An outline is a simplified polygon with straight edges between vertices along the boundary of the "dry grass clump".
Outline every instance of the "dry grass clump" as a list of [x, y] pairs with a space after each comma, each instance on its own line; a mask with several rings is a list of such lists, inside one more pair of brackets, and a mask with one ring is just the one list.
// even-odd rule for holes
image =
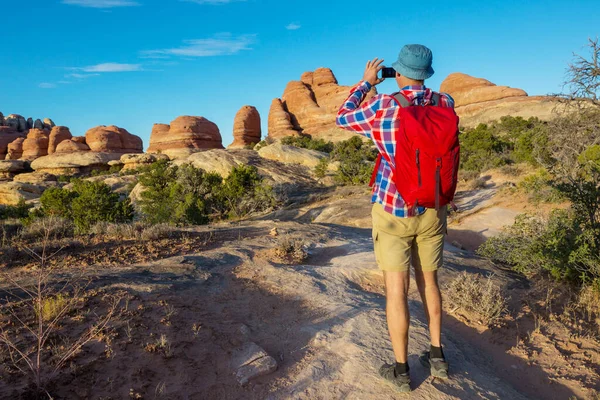
[[468, 186], [470, 190], [475, 190], [484, 189], [488, 186], [487, 185], [486, 183], [488, 179], [485, 177], [478, 177], [471, 181], [470, 181]]
[[158, 353], [162, 354], [166, 358], [172, 357], [173, 353], [170, 342], [165, 334], [161, 334], [159, 338], [158, 338], [152, 343], [147, 343], [143, 350], [152, 353]]
[[175, 231], [174, 226], [164, 223], [159, 224], [151, 225], [142, 230], [140, 238], [145, 241], [155, 240], [167, 238], [172, 237]]
[[65, 238], [73, 237], [75, 230], [74, 224], [70, 220], [57, 217], [51, 216], [33, 220], [28, 224], [24, 225], [19, 234], [19, 238], [27, 241], [30, 240], [38, 240], [46, 237], [49, 241], [58, 240]]
[[586, 286], [580, 291], [577, 302], [578, 307], [584, 315], [586, 321], [595, 322], [596, 326], [598, 329], [598, 334], [600, 334], [600, 294], [597, 289], [596, 289], [591, 286]]
[[277, 261], [288, 263], [300, 263], [304, 261], [308, 258], [308, 254], [306, 250], [306, 242], [300, 238], [294, 238], [286, 236], [279, 240], [276, 247], [272, 251], [273, 256], [277, 259]]
[[487, 326], [491, 326], [499, 322], [503, 315], [507, 313], [507, 300], [498, 286], [493, 283], [492, 276], [486, 278], [478, 274], [471, 274], [463, 272], [452, 280], [445, 289], [446, 300], [454, 307], [461, 308], [465, 311], [478, 317], [480, 323]]
[[91, 233], [111, 239], [120, 240], [140, 240], [144, 241], [155, 240], [171, 237], [174, 232], [173, 226], [164, 223], [151, 225], [142, 222], [124, 223], [119, 223], [99, 222], [91, 228]]

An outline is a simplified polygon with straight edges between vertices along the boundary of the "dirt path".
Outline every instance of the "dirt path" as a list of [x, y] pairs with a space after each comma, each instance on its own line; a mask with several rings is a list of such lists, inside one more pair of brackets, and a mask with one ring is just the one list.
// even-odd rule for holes
[[[58, 398], [239, 399], [406, 399], [380, 379], [377, 372], [380, 364], [394, 360], [386, 328], [382, 276], [375, 264], [369, 225], [370, 204], [364, 194], [358, 192], [291, 210], [284, 210], [258, 220], [212, 228], [221, 239], [201, 251], [133, 265], [89, 270], [96, 287], [109, 290], [124, 289], [131, 295], [125, 319], [118, 321], [104, 342], [85, 348], [70, 371], [65, 371], [52, 389]], [[453, 315], [446, 315], [443, 342], [451, 367], [452, 379], [446, 382], [432, 380], [418, 362], [419, 353], [429, 347], [426, 321], [413, 279], [410, 294], [411, 327], [409, 359], [414, 399], [566, 399], [576, 394], [565, 385], [548, 380], [548, 372], [525, 359], [506, 351], [506, 338], [511, 332], [483, 332], [468, 326]], [[278, 361], [278, 371], [241, 386], [236, 382], [231, 364], [233, 353], [246, 342], [255, 342]], [[445, 266], [439, 275], [442, 285], [462, 271], [489, 273], [492, 267], [469, 252], [447, 245]], [[301, 265], [284, 265], [269, 259], [266, 250], [274, 247], [285, 236], [301, 237], [311, 243], [309, 259]], [[495, 271], [498, 284], [516, 293], [525, 285], [509, 273]], [[474, 209], [483, 210], [494, 194], [484, 193], [470, 198]], [[15, 398], [11, 394], [19, 382], [0, 382], [0, 398]], [[163, 336], [168, 340], [168, 349], [156, 350], [157, 340]], [[279, 237], [268, 236], [272, 227], [278, 227]], [[496, 223], [491, 218], [480, 218], [479, 223]]]

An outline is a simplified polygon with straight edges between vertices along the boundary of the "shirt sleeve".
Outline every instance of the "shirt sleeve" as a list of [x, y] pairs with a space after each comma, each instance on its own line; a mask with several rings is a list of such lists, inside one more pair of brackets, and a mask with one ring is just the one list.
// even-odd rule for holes
[[372, 87], [368, 82], [362, 81], [351, 89], [350, 94], [339, 110], [336, 119], [336, 125], [341, 128], [356, 132], [372, 140], [371, 133], [372, 126], [376, 113], [381, 107], [381, 96], [379, 95], [374, 97], [367, 102], [361, 105], [365, 97]]
[[455, 107], [455, 103], [454, 100], [449, 94], [445, 93], [440, 93], [441, 101], [445, 107], [450, 107], [454, 108]]

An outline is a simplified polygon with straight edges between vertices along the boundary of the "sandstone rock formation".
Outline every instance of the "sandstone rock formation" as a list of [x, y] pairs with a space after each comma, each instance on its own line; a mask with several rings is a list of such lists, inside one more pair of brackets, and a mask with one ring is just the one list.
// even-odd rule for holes
[[497, 120], [505, 115], [520, 116], [524, 118], [535, 117], [545, 120], [551, 119], [556, 102], [551, 98], [543, 96], [529, 96], [523, 90], [506, 86], [498, 86], [488, 80], [474, 77], [461, 73], [452, 73], [441, 84], [440, 91], [450, 94], [454, 98], [456, 111], [460, 118], [461, 126], [468, 127], [475, 126], [480, 123], [485, 123]]
[[204, 117], [185, 116], [181, 116], [172, 121], [170, 125], [160, 124], [155, 124], [152, 130], [150, 141], [150, 145], [147, 151], [149, 153], [163, 153], [172, 158], [179, 158], [186, 157], [193, 153], [204, 150], [211, 149], [222, 149], [222, 138], [218, 126]]
[[279, 142], [277, 142], [271, 145], [263, 147], [258, 150], [258, 154], [262, 157], [268, 159], [278, 161], [283, 163], [298, 164], [313, 168], [317, 165], [322, 158], [328, 158], [327, 154], [318, 151], [300, 148], [293, 146], [284, 145]]
[[72, 137], [70, 130], [66, 127], [62, 126], [56, 126], [52, 128], [49, 138], [48, 154], [53, 154], [56, 150], [57, 145], [65, 140], [71, 139]]
[[31, 129], [23, 143], [23, 151], [21, 159], [28, 160], [34, 160], [34, 159], [48, 154], [49, 137], [49, 133], [47, 130]]
[[51, 120], [53, 119], [48, 118], [44, 118], [42, 122], [43, 122], [44, 129], [51, 130], [55, 125], [55, 123]]
[[123, 170], [132, 170], [145, 165], [151, 164], [159, 160], [169, 160], [169, 157], [165, 154], [152, 154], [147, 153], [143, 154], [125, 154], [120, 157], [119, 161], [110, 162], [109, 165], [114, 165], [118, 164], [123, 165]]
[[60, 153], [62, 154], [67, 153], [81, 152], [90, 151], [90, 149], [85, 142], [79, 141], [75, 141], [73, 137], [73, 139], [69, 139], [61, 141], [56, 148], [53, 154]]
[[98, 126], [87, 131], [85, 135], [86, 143], [93, 152], [118, 153], [139, 153], [143, 152], [143, 144], [141, 138], [130, 133], [125, 129], [114, 126]]
[[2, 160], [0, 163], [0, 180], [9, 180], [13, 178], [17, 174], [25, 171], [27, 167], [25, 162], [20, 160]]
[[5, 160], [7, 153], [9, 144], [19, 138], [23, 138], [25, 135], [17, 130], [7, 126], [0, 126], [0, 160]]
[[26, 132], [28, 128], [27, 127], [27, 123], [26, 119], [22, 116], [17, 114], [9, 114], [5, 119], [5, 124], [10, 127], [14, 130], [16, 130], [20, 132]]
[[314, 180], [308, 179], [309, 173], [309, 169], [305, 166], [294, 164], [284, 164], [280, 162], [267, 159], [260, 157], [257, 152], [252, 150], [238, 149], [227, 150], [219, 149], [212, 149], [192, 154], [186, 159], [175, 160], [173, 164], [178, 165], [189, 163], [208, 172], [216, 172], [225, 178], [229, 175], [233, 167], [239, 165], [252, 165], [256, 167], [259, 173], [265, 178], [266, 182], [271, 185], [288, 184], [296, 185], [309, 184], [314, 184]]
[[108, 169], [108, 162], [114, 160], [120, 159], [121, 153], [102, 153], [89, 151], [61, 153], [61, 146], [70, 141], [65, 141], [59, 144], [57, 150], [54, 154], [41, 157], [34, 160], [31, 164], [31, 168], [37, 172], [45, 172], [56, 175], [72, 175], [91, 172], [93, 170], [104, 170]]
[[52, 185], [51, 182], [57, 182], [57, 176], [44, 172], [33, 172], [31, 173], [23, 173], [16, 175], [13, 179], [14, 182], [28, 183], [33, 184], [48, 184]]
[[288, 136], [296, 136], [300, 134], [299, 130], [294, 129], [294, 126], [291, 121], [291, 116], [285, 109], [281, 99], [277, 98], [272, 101], [269, 113], [268, 120], [268, 135], [270, 138], [277, 139]]
[[5, 182], [0, 184], [0, 204], [5, 205], [17, 205], [21, 200], [25, 200], [25, 201], [38, 199], [47, 187], [45, 186], [26, 183], [18, 182]]
[[498, 86], [485, 79], [477, 78], [461, 73], [452, 73], [441, 83], [440, 90], [449, 94], [454, 98], [456, 107], [458, 107], [470, 104], [502, 99], [512, 97], [527, 96], [527, 93], [521, 89], [511, 88], [507, 86]]
[[244, 148], [248, 146], [253, 146], [261, 140], [261, 122], [259, 112], [255, 107], [246, 105], [241, 108], [236, 115], [234, 121], [233, 133], [234, 141], [228, 148]]
[[[314, 137], [335, 141], [344, 140], [351, 137], [352, 133], [340, 129], [335, 126], [335, 121], [338, 109], [349, 94], [350, 86], [339, 86], [332, 71], [327, 68], [320, 68], [312, 72], [307, 72], [302, 75], [300, 81], [290, 81], [285, 89], [282, 98], [282, 110], [280, 110], [276, 99], [272, 104], [269, 119], [269, 137], [278, 138], [292, 134], [287, 126], [285, 113], [289, 113], [292, 129]], [[373, 90], [367, 95], [367, 99], [374, 95], [377, 91]]]
[[25, 139], [25, 137], [20, 137], [10, 143], [7, 148], [7, 153], [5, 159], [8, 160], [17, 160], [21, 158], [23, 153], [23, 143]]
[[30, 116], [27, 120], [27, 129], [32, 129], [33, 127], [33, 122], [34, 122], [32, 118]]

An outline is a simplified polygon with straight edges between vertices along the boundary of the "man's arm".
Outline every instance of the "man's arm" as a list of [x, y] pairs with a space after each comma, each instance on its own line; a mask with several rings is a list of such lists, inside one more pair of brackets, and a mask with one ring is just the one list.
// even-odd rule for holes
[[377, 110], [379, 110], [381, 102], [381, 96], [376, 96], [369, 101], [361, 105], [365, 97], [372, 87], [370, 82], [362, 81], [351, 89], [350, 95], [342, 105], [337, 114], [336, 123], [338, 127], [356, 132], [371, 139], [370, 133]]
[[363, 100], [372, 87], [382, 82], [385, 79], [377, 77], [379, 72], [383, 68], [382, 64], [384, 60], [379, 60], [376, 58], [372, 61], [368, 61], [364, 72], [363, 79], [360, 83], [353, 87], [348, 98], [341, 107], [337, 114], [336, 125], [341, 128], [353, 131], [365, 136], [371, 138], [370, 134], [372, 126], [377, 110], [379, 110], [381, 101], [381, 96], [377, 96], [361, 106]]

